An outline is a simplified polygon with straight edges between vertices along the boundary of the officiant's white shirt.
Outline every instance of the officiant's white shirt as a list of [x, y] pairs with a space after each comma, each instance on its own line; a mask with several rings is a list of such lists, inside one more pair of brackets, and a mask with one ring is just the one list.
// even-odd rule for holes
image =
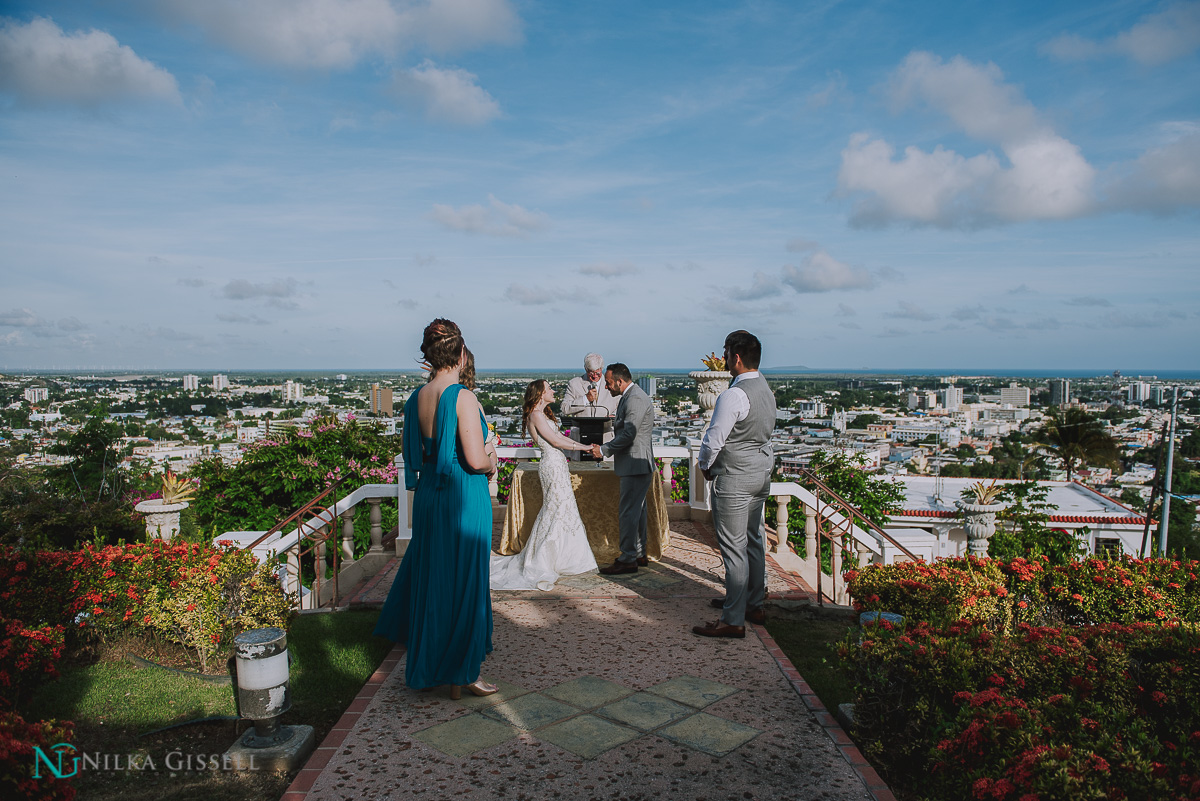
[[[620, 396], [614, 396], [609, 393], [602, 380], [593, 383], [585, 375], [573, 378], [569, 381], [559, 412], [564, 415], [586, 417], [614, 417]], [[594, 403], [589, 403], [586, 396], [590, 386], [596, 386], [597, 398]]]

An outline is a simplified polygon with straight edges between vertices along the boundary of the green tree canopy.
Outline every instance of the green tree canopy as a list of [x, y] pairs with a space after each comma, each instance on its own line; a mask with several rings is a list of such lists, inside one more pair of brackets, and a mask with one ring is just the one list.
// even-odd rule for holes
[[1062, 408], [1054, 407], [1048, 411], [1045, 422], [1034, 435], [1036, 448], [1047, 452], [1062, 465], [1070, 481], [1077, 467], [1088, 464], [1096, 464], [1118, 469], [1120, 464], [1120, 453], [1118, 444], [1096, 417], [1077, 407]]

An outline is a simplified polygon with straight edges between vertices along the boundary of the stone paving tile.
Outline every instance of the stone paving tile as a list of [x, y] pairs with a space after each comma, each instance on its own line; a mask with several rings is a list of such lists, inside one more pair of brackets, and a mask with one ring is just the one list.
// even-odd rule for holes
[[761, 734], [761, 730], [701, 712], [659, 730], [656, 734], [673, 741], [715, 756], [725, 756]]
[[631, 694], [632, 690], [618, 683], [592, 676], [582, 676], [544, 691], [544, 695], [585, 710], [594, 709]]
[[537, 737], [585, 759], [592, 759], [615, 747], [641, 736], [638, 732], [592, 715], [582, 715], [538, 731]]
[[579, 709], [555, 700], [539, 693], [530, 693], [509, 701], [486, 708], [482, 713], [493, 719], [505, 721], [509, 724], [525, 731], [530, 731], [541, 728], [579, 713]]
[[661, 684], [648, 688], [648, 692], [656, 694], [695, 708], [703, 708], [739, 691], [738, 688], [701, 678], [686, 675], [675, 677]]
[[460, 701], [453, 702], [470, 709], [482, 709], [506, 702], [527, 694], [530, 690], [499, 679], [492, 679], [483, 674], [480, 679], [495, 685], [499, 688], [496, 693], [485, 696], [475, 696], [464, 688]]
[[596, 714], [624, 724], [644, 732], [650, 731], [693, 714], [694, 709], [650, 693], [642, 692], [607, 705], [597, 710]]
[[477, 713], [472, 713], [434, 726], [414, 734], [414, 738], [450, 756], [465, 757], [478, 751], [498, 745], [516, 737], [520, 732], [516, 727], [485, 717]]

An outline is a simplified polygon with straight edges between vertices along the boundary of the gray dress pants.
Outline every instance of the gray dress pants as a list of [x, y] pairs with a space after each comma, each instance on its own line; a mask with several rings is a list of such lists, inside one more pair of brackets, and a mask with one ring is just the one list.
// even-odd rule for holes
[[618, 519], [619, 525], [620, 562], [633, 563], [640, 557], [645, 557], [648, 526], [648, 517], [647, 494], [654, 479], [659, 475], [655, 472], [649, 472], [644, 474], [620, 476], [619, 503]]
[[726, 598], [720, 621], [728, 625], [744, 626], [747, 608], [759, 608], [764, 604], [766, 578], [763, 512], [770, 488], [770, 472], [766, 471], [756, 474], [740, 474], [718, 475], [713, 480], [710, 494], [714, 527], [725, 569], [725, 584]]

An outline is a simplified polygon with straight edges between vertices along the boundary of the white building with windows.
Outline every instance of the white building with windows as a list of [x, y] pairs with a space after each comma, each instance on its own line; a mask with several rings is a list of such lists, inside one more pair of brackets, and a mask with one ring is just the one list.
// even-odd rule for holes
[[182, 387], [183, 391], [196, 391], [199, 387], [199, 376], [190, 374], [182, 376]]
[[48, 388], [42, 387], [31, 387], [24, 390], [23, 396], [25, 400], [31, 403], [38, 403], [48, 400], [49, 392]]
[[1030, 403], [1030, 388], [1021, 386], [1014, 382], [1008, 386], [1000, 389], [999, 401], [1001, 405], [1020, 406], [1028, 407]]
[[290, 380], [284, 382], [282, 390], [284, 402], [300, 402], [304, 396], [303, 387], [299, 382], [294, 382]]
[[212, 379], [212, 387], [213, 391], [221, 391], [229, 389], [230, 383], [227, 375], [221, 374], [215, 374]]

